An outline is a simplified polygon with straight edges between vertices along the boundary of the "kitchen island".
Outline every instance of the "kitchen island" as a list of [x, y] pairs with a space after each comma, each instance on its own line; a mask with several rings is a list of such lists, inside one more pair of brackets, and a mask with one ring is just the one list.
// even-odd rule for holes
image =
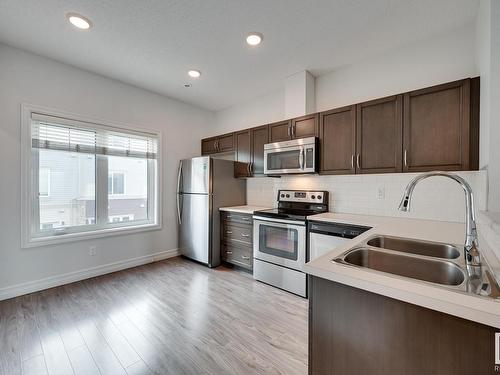
[[375, 236], [390, 236], [453, 244], [460, 249], [464, 240], [464, 224], [400, 218], [374, 217], [327, 213], [313, 216], [315, 221], [338, 222], [372, 226], [370, 230], [321, 257], [306, 264], [305, 270], [309, 275], [309, 374], [484, 374], [495, 373], [494, 341], [495, 333], [500, 326], [500, 303], [498, 299], [474, 295], [435, 284], [345, 264], [333, 261], [346, 252], [362, 245]]

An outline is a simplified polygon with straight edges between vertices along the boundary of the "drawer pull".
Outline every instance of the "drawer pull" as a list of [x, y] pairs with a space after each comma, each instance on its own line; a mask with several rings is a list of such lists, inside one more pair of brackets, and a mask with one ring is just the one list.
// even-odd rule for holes
[[232, 253], [232, 251], [227, 251], [226, 254], [231, 255]]
[[248, 217], [241, 217], [241, 219], [245, 221], [249, 221], [251, 219]]
[[241, 257], [243, 258], [241, 259], [248, 260], [251, 258], [248, 256], [242, 255]]
[[229, 231], [226, 231], [227, 234], [231, 234], [234, 232], [227, 230]]
[[247, 238], [251, 236], [248, 234], [241, 233], [241, 236], [245, 238]]

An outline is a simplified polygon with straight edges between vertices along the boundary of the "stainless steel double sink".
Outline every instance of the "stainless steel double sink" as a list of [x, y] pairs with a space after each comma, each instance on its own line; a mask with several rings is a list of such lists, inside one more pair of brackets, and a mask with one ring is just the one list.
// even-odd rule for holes
[[[463, 255], [463, 247], [444, 243], [426, 241], [397, 237], [376, 235], [368, 238], [358, 246], [345, 252], [333, 260], [338, 263], [367, 269], [436, 284], [459, 291], [477, 294], [490, 294], [491, 287], [488, 283], [480, 284], [476, 290], [472, 291], [468, 282]], [[482, 289], [488, 290], [488, 293], [481, 293]], [[483, 279], [491, 281], [489, 275]]]

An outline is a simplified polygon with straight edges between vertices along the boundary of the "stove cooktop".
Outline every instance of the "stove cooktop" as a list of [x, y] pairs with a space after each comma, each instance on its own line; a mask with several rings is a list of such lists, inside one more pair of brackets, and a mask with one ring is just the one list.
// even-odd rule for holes
[[305, 221], [308, 216], [328, 211], [328, 192], [322, 191], [302, 191], [280, 190], [278, 193], [278, 208], [267, 210], [256, 211], [254, 214], [258, 216], [270, 218], [300, 221]]

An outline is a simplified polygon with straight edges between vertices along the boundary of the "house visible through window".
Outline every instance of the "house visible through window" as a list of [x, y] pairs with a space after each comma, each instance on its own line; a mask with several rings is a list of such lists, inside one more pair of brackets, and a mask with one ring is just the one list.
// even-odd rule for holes
[[50, 169], [41, 167], [39, 170], [39, 196], [42, 197], [48, 197], [50, 194]]
[[121, 227], [157, 224], [158, 219], [157, 194], [157, 164], [158, 142], [156, 135], [115, 128], [35, 113], [31, 113], [31, 174], [31, 204], [29, 222], [30, 231], [28, 242], [62, 235], [97, 231]]
[[108, 191], [110, 195], [120, 195], [124, 194], [125, 182], [124, 183], [125, 175], [123, 172], [109, 172], [108, 175]]

